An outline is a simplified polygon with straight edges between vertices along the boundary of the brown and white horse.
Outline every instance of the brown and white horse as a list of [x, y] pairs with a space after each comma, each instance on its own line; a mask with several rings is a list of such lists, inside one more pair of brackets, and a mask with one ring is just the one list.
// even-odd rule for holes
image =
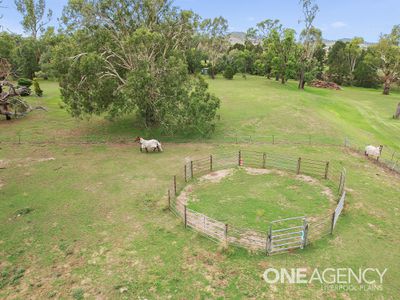
[[140, 137], [135, 138], [135, 142], [139, 142], [140, 146], [140, 149], [141, 153], [144, 149], [147, 152], [151, 151], [156, 152], [154, 151], [163, 152], [162, 146], [160, 142], [154, 139], [148, 140], [146, 140]]

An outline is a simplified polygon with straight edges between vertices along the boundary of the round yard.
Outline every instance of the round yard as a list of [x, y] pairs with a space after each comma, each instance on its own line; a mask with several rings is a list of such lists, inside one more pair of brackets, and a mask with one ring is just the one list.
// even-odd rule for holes
[[240, 168], [218, 171], [204, 176], [188, 187], [187, 192], [188, 208], [204, 214], [214, 219], [241, 227], [266, 230], [270, 222], [278, 219], [302, 216], [315, 218], [329, 214], [336, 203], [332, 190], [332, 186], [328, 187], [330, 182], [320, 181], [309, 176], [292, 174], [280, 170]]

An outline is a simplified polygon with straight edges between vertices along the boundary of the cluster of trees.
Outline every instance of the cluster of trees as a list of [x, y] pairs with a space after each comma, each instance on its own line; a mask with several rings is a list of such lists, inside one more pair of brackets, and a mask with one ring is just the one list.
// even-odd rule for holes
[[232, 79], [234, 73], [250, 74], [271, 77], [284, 83], [289, 79], [299, 80], [299, 88], [303, 89], [306, 82], [310, 82], [314, 79], [332, 81], [340, 85], [378, 88], [383, 85], [383, 94], [388, 95], [394, 83], [400, 83], [400, 25], [394, 26], [391, 33], [382, 35], [377, 43], [366, 47], [363, 38], [356, 37], [349, 41], [336, 41], [329, 49], [323, 42], [321, 31], [311, 25], [317, 11], [316, 6], [306, 6], [311, 3], [305, 0], [306, 4], [304, 9], [305, 21], [305, 28], [301, 33], [297, 41], [296, 32], [292, 29], [283, 27], [278, 20], [266, 20], [257, 24], [257, 28], [248, 29], [244, 44], [236, 44], [229, 47], [224, 55], [220, 57], [213, 74], [217, 71], [223, 73], [227, 79]]
[[348, 42], [337, 41], [332, 47], [329, 52], [327, 60], [327, 77], [339, 84], [350, 85], [354, 85], [364, 87], [377, 87], [383, 83], [383, 92], [385, 95], [389, 94], [391, 86], [400, 79], [400, 25], [395, 25], [390, 34], [381, 35], [379, 42], [365, 49], [360, 46], [364, 43], [363, 38], [355, 38]]
[[22, 24], [28, 36], [23, 36], [4, 31], [0, 32], [0, 58], [5, 59], [11, 64], [13, 74], [17, 77], [51, 77], [59, 80], [63, 99], [72, 115], [77, 117], [106, 113], [110, 118], [136, 112], [146, 126], [158, 126], [170, 132], [184, 129], [207, 135], [213, 130], [215, 117], [221, 101], [208, 92], [207, 84], [198, 74], [206, 67], [212, 79], [218, 73], [223, 73], [226, 78], [232, 79], [235, 73], [251, 74], [275, 78], [284, 84], [289, 79], [297, 79], [299, 89], [304, 89], [305, 83], [315, 79], [331, 80], [339, 84], [373, 87], [384, 83], [384, 93], [388, 94], [393, 83], [400, 79], [400, 26], [395, 26], [390, 34], [383, 35], [378, 43], [366, 49], [362, 48], [363, 39], [357, 37], [348, 42], [337, 41], [329, 50], [323, 43], [322, 34], [313, 24], [319, 9], [313, 0], [301, 0], [303, 16], [303, 29], [298, 36], [293, 29], [284, 27], [278, 20], [266, 20], [248, 30], [244, 44], [229, 45], [228, 22], [224, 18], [204, 19], [194, 13], [174, 7], [170, 0], [79, 0], [69, 1], [63, 12], [59, 30], [46, 26], [53, 13], [46, 8], [45, 0], [15, 0], [16, 8], [23, 17]]
[[224, 72], [225, 78], [231, 79], [234, 73], [239, 72], [243, 74], [248, 73], [270, 77], [274, 77], [284, 83], [291, 78], [299, 80], [299, 89], [304, 89], [305, 83], [315, 77], [321, 72], [325, 55], [320, 30], [316, 29], [313, 25], [314, 20], [318, 11], [318, 6], [311, 0], [301, 0], [304, 18], [304, 28], [300, 35], [300, 39], [296, 41], [296, 34], [295, 30], [283, 27], [278, 20], [272, 20], [268, 19], [262, 22], [258, 23], [256, 28], [251, 28], [247, 31], [244, 45], [240, 44], [236, 44], [228, 48], [225, 54], [220, 54], [219, 63], [214, 63], [209, 65], [214, 76], [215, 70], [228, 70], [228, 72]]
[[218, 29], [221, 24], [217, 20], [203, 20], [191, 11], [183, 11], [173, 6], [170, 0], [137, 0], [133, 1], [117, 0], [84, 0], [70, 1], [64, 9], [62, 20], [63, 26], [57, 34], [52, 27], [45, 29], [46, 22], [51, 15], [51, 11], [46, 11], [44, 0], [15, 0], [16, 7], [23, 17], [22, 25], [30, 37], [22, 37], [18, 35], [2, 32], [0, 55], [11, 63], [14, 75], [32, 78], [39, 75], [45, 77], [52, 76], [59, 80], [62, 98], [71, 114], [78, 117], [105, 114], [111, 118], [136, 112], [146, 127], [157, 126], [168, 132], [183, 131], [207, 135], [214, 129], [217, 110], [221, 101], [209, 93], [207, 84], [201, 76], [191, 76], [189, 71], [192, 66], [189, 62], [191, 55], [195, 60], [201, 47], [207, 47], [210, 62], [217, 60], [219, 53], [219, 43], [225, 41]]

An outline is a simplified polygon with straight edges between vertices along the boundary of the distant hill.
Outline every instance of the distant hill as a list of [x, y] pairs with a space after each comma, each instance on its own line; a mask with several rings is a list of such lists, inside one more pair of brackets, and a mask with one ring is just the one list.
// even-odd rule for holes
[[[325, 44], [327, 48], [331, 47], [336, 41], [349, 42], [351, 41], [351, 38], [341, 38], [343, 39], [333, 40], [329, 40], [323, 39], [323, 43]], [[373, 43], [365, 41], [361, 46], [362, 48], [366, 48], [370, 46], [376, 44], [374, 43]]]
[[[240, 44], [244, 44], [245, 40], [246, 34], [245, 32], [233, 32], [229, 33], [229, 43], [233, 45], [237, 43]], [[331, 40], [323, 39], [323, 43], [325, 44], [327, 48], [331, 47], [336, 41], [340, 41], [347, 42], [351, 41], [351, 38], [343, 38], [341, 39], [335, 40]], [[362, 48], [366, 48], [370, 46], [376, 44], [374, 43], [368, 42], [364, 42], [361, 46]], [[260, 41], [257, 39], [252, 42], [257, 45]]]
[[246, 33], [242, 32], [233, 32], [229, 33], [229, 42], [233, 45], [237, 43], [240, 44], [244, 44], [246, 35]]

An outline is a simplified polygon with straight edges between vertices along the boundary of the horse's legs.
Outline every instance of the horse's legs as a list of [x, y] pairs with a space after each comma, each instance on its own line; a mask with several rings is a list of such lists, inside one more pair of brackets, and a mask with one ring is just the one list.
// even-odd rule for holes
[[148, 148], [147, 147], [145, 148], [147, 153], [148, 153]]

